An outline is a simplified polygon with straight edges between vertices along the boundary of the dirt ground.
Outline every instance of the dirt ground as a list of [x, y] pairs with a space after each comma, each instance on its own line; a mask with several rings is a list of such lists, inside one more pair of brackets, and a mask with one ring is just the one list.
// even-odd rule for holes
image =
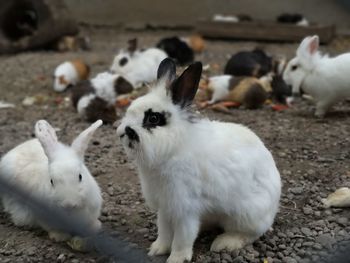
[[[324, 209], [320, 200], [339, 187], [350, 185], [350, 101], [345, 101], [336, 105], [327, 118], [321, 120], [313, 117], [314, 106], [310, 103], [302, 101], [290, 109], [280, 112], [274, 112], [268, 105], [259, 110], [233, 109], [230, 114], [219, 113], [204, 109], [203, 115], [214, 119], [245, 124], [259, 135], [273, 154], [282, 177], [283, 187], [280, 210], [272, 230], [251, 245], [236, 253], [211, 253], [209, 249], [216, 232], [202, 233], [195, 243], [193, 262], [263, 262], [264, 258], [269, 262], [321, 262], [326, 259], [327, 251], [334, 251], [343, 246], [350, 237], [349, 209]], [[70, 104], [56, 104], [57, 99], [68, 94], [54, 94], [52, 87], [52, 75], [55, 67], [63, 61], [77, 57], [84, 58], [91, 66], [93, 75], [107, 69], [118, 49], [124, 47], [127, 39], [137, 36], [144, 47], [154, 45], [160, 37], [176, 34], [184, 35], [188, 32], [121, 32], [110, 29], [94, 29], [84, 28], [83, 32], [91, 36], [93, 50], [86, 52], [59, 53], [51, 51], [29, 52], [11, 56], [0, 56], [0, 100], [15, 103], [17, 107], [8, 109], [0, 109], [0, 156], [18, 144], [32, 137], [34, 123], [39, 119], [46, 119], [56, 127], [60, 128], [58, 135], [62, 142], [70, 143], [75, 136], [88, 125], [80, 119]], [[155, 214], [145, 206], [135, 168], [127, 159], [117, 138], [114, 126], [103, 126], [97, 132], [87, 152], [86, 163], [91, 172], [95, 176], [103, 191], [104, 204], [101, 219], [105, 228], [115, 233], [117, 232], [136, 246], [146, 250], [156, 236]], [[13, 225], [5, 213], [0, 212], [0, 262], [109, 262], [106, 258], [95, 253], [78, 253], [70, 250], [66, 244], [52, 242], [44, 231], [19, 228]], [[258, 45], [263, 47], [272, 54], [284, 54], [288, 57], [292, 57], [297, 44], [278, 44], [243, 42], [208, 41], [206, 51], [195, 58], [206, 63], [219, 64], [218, 73], [221, 71], [230, 54], [243, 49], [250, 49]], [[333, 54], [349, 50], [350, 42], [336, 41], [323, 49]], [[33, 96], [39, 94], [44, 98], [42, 103], [23, 107], [22, 102], [26, 96]]]

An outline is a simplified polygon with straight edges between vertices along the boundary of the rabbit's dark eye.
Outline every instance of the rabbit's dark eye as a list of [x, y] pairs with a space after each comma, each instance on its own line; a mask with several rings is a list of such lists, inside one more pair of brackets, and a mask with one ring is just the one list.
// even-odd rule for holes
[[143, 122], [143, 127], [149, 129], [153, 128], [157, 126], [163, 126], [167, 124], [166, 115], [164, 112], [153, 112], [152, 109], [150, 109], [146, 111], [145, 114]]
[[79, 182], [83, 181], [82, 180], [82, 176], [83, 175], [79, 174]]
[[54, 183], [52, 179], [51, 178], [50, 182], [53, 187], [54, 185]]
[[128, 60], [126, 57], [122, 57], [124, 58], [120, 59], [119, 64], [121, 66], [125, 66], [123, 65], [127, 64]]
[[293, 65], [291, 68], [292, 71], [295, 71], [298, 67], [298, 65]]
[[148, 120], [150, 124], [157, 125], [159, 123], [160, 119], [158, 115], [154, 113], [153, 114], [149, 116]]

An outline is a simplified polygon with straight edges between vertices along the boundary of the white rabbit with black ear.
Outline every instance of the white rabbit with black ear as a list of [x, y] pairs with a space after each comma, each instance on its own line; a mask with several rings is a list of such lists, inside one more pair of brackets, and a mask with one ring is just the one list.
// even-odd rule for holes
[[143, 50], [137, 50], [137, 39], [129, 40], [129, 46], [127, 51], [121, 50], [119, 54], [115, 57], [111, 66], [110, 71], [121, 75], [130, 81], [135, 88], [141, 87], [145, 83], [150, 83], [156, 80], [157, 73], [157, 69], [161, 61], [167, 57], [167, 54], [163, 50], [156, 48], [150, 48]]
[[315, 35], [304, 38], [296, 52], [296, 56], [288, 63], [283, 75], [283, 78], [287, 84], [292, 86], [292, 90], [293, 94], [299, 94], [301, 90], [314, 98], [316, 102], [316, 110], [315, 115], [318, 117], [323, 117], [333, 104], [350, 96], [350, 76], [349, 72], [350, 68], [350, 53], [342, 54], [338, 56], [331, 58], [326, 55], [322, 55], [318, 50], [319, 46], [319, 37]]
[[[99, 218], [102, 204], [102, 200], [100, 188], [84, 163], [84, 154], [88, 146], [90, 139], [97, 128], [102, 125], [102, 121], [97, 121], [79, 135], [73, 142], [71, 146], [64, 145], [58, 141], [54, 128], [45, 120], [38, 120], [35, 126], [35, 132], [36, 138], [25, 142], [16, 147], [3, 156], [0, 163], [0, 176], [16, 187], [20, 187], [31, 195], [48, 202], [48, 204], [59, 207], [67, 211], [72, 216], [80, 218], [86, 222], [89, 228], [88, 231], [97, 231], [102, 227]], [[46, 222], [41, 222], [30, 209], [10, 196], [4, 195], [1, 197], [4, 209], [8, 213], [9, 213], [14, 224], [20, 226], [39, 226], [45, 229], [49, 233], [49, 237], [57, 241], [64, 241], [69, 239], [71, 233], [64, 233], [60, 230], [51, 228]]]
[[272, 156], [263, 143], [251, 130], [241, 125], [201, 119], [191, 112], [191, 103], [197, 91], [203, 65], [199, 61], [190, 66], [175, 80], [175, 63], [170, 59], [165, 59], [160, 65], [158, 71], [158, 81], [149, 93], [133, 101], [117, 129], [117, 134], [121, 141], [129, 158], [133, 159], [137, 166], [143, 193], [148, 205], [157, 211], [158, 237], [151, 247], [148, 255], [162, 255], [170, 252], [167, 263], [181, 263], [192, 258], [193, 244], [203, 222], [215, 223], [223, 227], [225, 232], [217, 237], [211, 245], [211, 251], [219, 251], [225, 249], [230, 251], [238, 249], [255, 240], [270, 228], [278, 211], [281, 188], [280, 176]]

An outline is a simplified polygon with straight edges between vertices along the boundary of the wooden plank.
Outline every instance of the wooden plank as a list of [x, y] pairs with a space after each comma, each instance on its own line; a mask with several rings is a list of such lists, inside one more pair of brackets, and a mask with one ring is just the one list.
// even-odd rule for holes
[[335, 25], [329, 25], [325, 26], [317, 25], [311, 25], [307, 27], [266, 21], [257, 21], [233, 23], [227, 22], [205, 21], [199, 21], [196, 26], [197, 32], [203, 36], [209, 38], [218, 38], [231, 39], [252, 40], [276, 41], [291, 42], [298, 42], [308, 35], [318, 34], [322, 43], [329, 43], [333, 38], [335, 34]]

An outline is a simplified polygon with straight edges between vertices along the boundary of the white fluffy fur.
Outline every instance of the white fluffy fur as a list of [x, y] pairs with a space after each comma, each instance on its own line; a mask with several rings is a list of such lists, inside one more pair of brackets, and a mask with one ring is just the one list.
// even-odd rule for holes
[[[217, 237], [211, 246], [211, 250], [216, 251], [224, 249], [231, 250], [240, 249], [246, 244], [255, 240], [271, 227], [278, 209], [281, 190], [280, 176], [272, 156], [263, 143], [251, 130], [241, 125], [208, 120], [204, 119], [189, 121], [187, 111], [174, 104], [165, 91], [165, 81], [160, 81], [150, 93], [133, 101], [117, 130], [117, 134], [120, 138], [128, 156], [136, 162], [142, 187], [142, 191], [148, 205], [157, 211], [158, 237], [150, 249], [149, 255], [159, 255], [171, 252], [168, 263], [181, 263], [187, 260], [191, 260], [193, 244], [203, 222], [221, 225], [225, 229], [225, 233]], [[142, 127], [144, 112], [151, 108], [154, 111], [160, 112], [164, 111], [169, 113], [169, 118], [166, 126], [158, 127], [149, 131]], [[124, 136], [126, 125], [135, 130], [139, 137], [140, 143], [132, 142], [132, 149], [128, 136]]]
[[107, 72], [102, 72], [104, 73], [99, 73], [95, 78], [91, 79], [92, 86], [94, 87], [97, 96], [103, 99], [109, 103], [114, 105], [117, 94], [114, 88], [114, 84], [116, 79], [120, 77], [120, 75]]
[[80, 116], [85, 116], [87, 107], [89, 106], [91, 101], [96, 98], [96, 94], [92, 93], [85, 95], [80, 98], [77, 104], [77, 111]]
[[[55, 70], [54, 75], [54, 90], [58, 92], [63, 92], [67, 87], [70, 84], [74, 85], [75, 84], [79, 81], [79, 77], [78, 73], [76, 69], [72, 63], [68, 61], [66, 61], [58, 66]], [[67, 83], [68, 84], [62, 84], [58, 78], [63, 77]]]
[[[150, 83], [156, 80], [157, 74], [157, 69], [161, 61], [167, 57], [167, 54], [163, 50], [156, 48], [150, 48], [143, 51], [136, 51], [131, 54], [128, 52], [122, 51], [115, 57], [110, 69], [112, 71], [123, 76], [131, 82], [136, 89], [141, 86], [145, 83]], [[122, 66], [119, 65], [119, 61], [123, 58], [127, 58], [128, 62]]]
[[[318, 36], [313, 36], [311, 37], [306, 37], [301, 43], [296, 53], [296, 57], [289, 62], [283, 75], [284, 79], [288, 85], [292, 85], [292, 90], [294, 94], [299, 93], [301, 88], [308, 94], [309, 94], [316, 100], [316, 110], [315, 115], [322, 118], [332, 105], [341, 100], [350, 96], [350, 76], [349, 72], [350, 66], [350, 53], [344, 54], [331, 58], [326, 55], [322, 56], [318, 50], [319, 42]], [[293, 66], [298, 68], [293, 70]]]
[[[1, 159], [0, 166], [0, 176], [15, 186], [20, 187], [29, 194], [53, 204], [69, 210], [72, 216], [75, 215], [89, 222], [92, 230], [98, 230], [101, 226], [99, 219], [102, 202], [101, 192], [96, 182], [85, 165], [83, 160], [85, 151], [91, 137], [94, 132], [102, 123], [102, 121], [97, 121], [79, 135], [73, 142], [71, 147], [58, 142], [54, 129], [45, 120], [41, 120], [36, 123], [36, 138], [25, 142], [19, 145], [10, 151]], [[21, 226], [40, 226], [49, 232], [50, 238], [60, 241], [67, 240], [71, 236], [67, 233], [63, 233], [49, 227], [44, 222], [40, 222], [29, 209], [10, 196], [1, 196], [5, 211], [9, 213], [14, 224]], [[79, 181], [79, 174], [82, 174], [82, 182]], [[52, 180], [54, 185], [52, 186], [50, 180]]]

